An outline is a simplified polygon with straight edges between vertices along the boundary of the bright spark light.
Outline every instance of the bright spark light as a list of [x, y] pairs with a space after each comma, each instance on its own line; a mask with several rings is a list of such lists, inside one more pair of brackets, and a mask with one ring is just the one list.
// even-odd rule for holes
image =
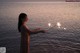
[[51, 23], [48, 23], [48, 26], [51, 27]]
[[63, 29], [66, 30], [66, 28]]
[[61, 23], [59, 22], [57, 22], [58, 29], [59, 28], [61, 27]]

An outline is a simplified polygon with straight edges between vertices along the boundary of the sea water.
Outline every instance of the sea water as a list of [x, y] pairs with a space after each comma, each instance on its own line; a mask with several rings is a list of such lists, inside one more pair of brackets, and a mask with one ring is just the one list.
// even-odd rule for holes
[[[70, 1], [70, 3], [62, 2], [41, 2], [43, 3], [37, 2], [39, 3], [31, 2], [32, 3], [24, 2], [17, 2], [15, 3], [10, 2], [6, 3], [0, 3], [0, 47], [6, 47], [7, 51], [7, 53], [19, 53], [20, 49], [20, 37], [21, 37], [20, 33], [19, 33], [17, 28], [18, 22], [18, 17], [20, 13], [25, 13], [27, 14], [29, 19], [27, 23], [27, 25], [30, 29], [31, 30], [37, 28], [41, 28], [45, 30], [47, 30], [47, 32], [43, 34], [44, 33], [40, 33], [33, 35], [29, 36], [31, 37], [30, 42], [30, 49], [31, 53], [76, 53], [74, 52], [79, 53], [80, 51], [80, 3], [75, 2], [71, 3]], [[59, 22], [61, 23], [61, 27], [65, 27], [66, 29], [67, 30], [61, 29], [63, 28], [59, 29], [58, 28], [56, 25], [58, 21]], [[52, 27], [50, 27], [49, 28], [48, 23], [51, 23]]]

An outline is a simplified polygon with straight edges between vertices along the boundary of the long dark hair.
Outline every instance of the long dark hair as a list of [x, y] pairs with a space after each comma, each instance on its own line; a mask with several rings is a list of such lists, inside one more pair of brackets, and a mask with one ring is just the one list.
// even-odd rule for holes
[[18, 31], [21, 32], [20, 28], [22, 24], [23, 19], [25, 19], [27, 15], [28, 14], [22, 13], [21, 12], [18, 18]]

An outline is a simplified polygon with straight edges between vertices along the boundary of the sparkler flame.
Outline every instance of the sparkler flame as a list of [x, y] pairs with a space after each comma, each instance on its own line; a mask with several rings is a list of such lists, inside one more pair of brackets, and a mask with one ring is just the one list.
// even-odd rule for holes
[[67, 28], [64, 28], [65, 31]]
[[59, 28], [61, 27], [61, 23], [59, 22], [57, 22], [58, 29]]
[[51, 23], [48, 23], [48, 26], [51, 27]]

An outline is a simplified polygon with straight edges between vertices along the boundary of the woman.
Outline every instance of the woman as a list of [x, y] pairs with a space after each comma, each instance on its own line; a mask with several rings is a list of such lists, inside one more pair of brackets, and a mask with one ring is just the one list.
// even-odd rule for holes
[[39, 29], [41, 28], [36, 29], [31, 31], [26, 25], [26, 23], [28, 20], [28, 18], [26, 14], [25, 13], [21, 13], [19, 16], [18, 23], [18, 30], [21, 34], [21, 42], [20, 53], [30, 53], [30, 36], [31, 34], [44, 33], [46, 31]]

